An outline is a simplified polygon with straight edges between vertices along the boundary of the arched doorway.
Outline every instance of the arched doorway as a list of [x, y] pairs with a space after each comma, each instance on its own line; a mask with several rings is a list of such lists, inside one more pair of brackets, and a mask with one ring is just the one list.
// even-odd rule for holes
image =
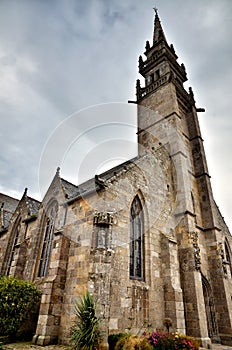
[[218, 333], [218, 329], [216, 320], [216, 316], [214, 304], [211, 287], [207, 279], [202, 275], [202, 283], [203, 291], [205, 306], [207, 322], [208, 330], [208, 334], [212, 341], [213, 342], [220, 342], [220, 339]]

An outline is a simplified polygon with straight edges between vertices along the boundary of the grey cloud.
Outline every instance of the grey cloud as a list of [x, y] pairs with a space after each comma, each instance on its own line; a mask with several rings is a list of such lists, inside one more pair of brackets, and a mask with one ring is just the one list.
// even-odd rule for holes
[[[138, 56], [143, 52], [146, 39], [152, 40], [154, 2], [150, 0], [143, 2], [139, 0], [91, 0], [87, 1], [75, 0], [28, 1], [2, 0], [0, 4], [0, 71], [1, 75], [0, 92], [1, 134], [0, 145], [3, 170], [0, 171], [1, 190], [22, 192], [27, 185], [31, 195], [38, 193], [37, 178], [40, 157], [44, 144], [58, 124], [68, 116], [82, 108], [100, 103], [116, 101], [124, 102], [135, 97], [135, 81], [137, 77]], [[226, 191], [222, 179], [229, 172], [231, 141], [227, 134], [231, 128], [230, 105], [230, 90], [232, 77], [230, 71], [232, 51], [231, 39], [232, 27], [230, 16], [232, 8], [231, 0], [203, 0], [186, 0], [165, 1], [157, 0], [156, 3], [168, 41], [174, 44], [180, 61], [186, 65], [189, 81], [186, 86], [193, 86], [198, 106], [206, 107], [206, 114], [200, 116], [209, 162], [210, 173], [217, 186], [216, 195], [219, 205], [224, 202], [223, 196]], [[227, 160], [222, 163], [219, 151], [212, 155], [214, 141]], [[19, 157], [10, 146], [15, 145], [19, 150]], [[229, 206], [227, 205], [225, 217], [231, 216]], [[219, 174], [218, 169], [224, 169]]]

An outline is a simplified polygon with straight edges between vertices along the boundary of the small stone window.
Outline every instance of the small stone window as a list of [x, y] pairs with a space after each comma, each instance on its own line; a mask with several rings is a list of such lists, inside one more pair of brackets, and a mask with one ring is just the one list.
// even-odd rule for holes
[[160, 73], [159, 69], [155, 71], [154, 76], [154, 81], [158, 80], [159, 78], [160, 80]]
[[131, 206], [130, 215], [130, 278], [143, 279], [143, 272], [144, 238], [144, 220], [141, 202], [137, 194], [137, 196], [134, 199]]

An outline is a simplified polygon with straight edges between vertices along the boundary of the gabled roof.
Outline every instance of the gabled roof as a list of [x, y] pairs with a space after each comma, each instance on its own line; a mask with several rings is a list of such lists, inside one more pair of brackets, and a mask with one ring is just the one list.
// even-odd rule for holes
[[1, 207], [0, 216], [0, 230], [6, 230], [9, 226], [12, 218], [14, 214], [22, 205], [26, 206], [27, 213], [27, 217], [23, 219], [29, 221], [30, 220], [36, 218], [38, 214], [39, 208], [41, 203], [37, 200], [27, 195], [27, 190], [26, 188], [21, 199], [19, 200], [8, 196], [3, 194], [0, 194], [0, 209]]
[[[37, 217], [41, 203], [37, 200], [27, 195], [27, 189], [26, 187], [23, 195], [20, 201], [17, 209], [21, 207], [21, 208], [25, 208], [25, 204], [26, 206], [26, 210], [28, 210], [24, 214], [23, 221], [27, 221], [35, 220]], [[26, 217], [25, 216], [26, 213]]]

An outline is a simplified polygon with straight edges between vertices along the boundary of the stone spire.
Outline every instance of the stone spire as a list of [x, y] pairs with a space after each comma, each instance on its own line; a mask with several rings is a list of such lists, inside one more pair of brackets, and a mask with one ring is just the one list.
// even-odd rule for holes
[[153, 41], [153, 45], [159, 41], [159, 40], [163, 40], [166, 41], [166, 38], [163, 30], [161, 24], [158, 13], [158, 11], [155, 7], [154, 9], [155, 13], [154, 26]]
[[[153, 42], [151, 46], [147, 40], [144, 53], [146, 57], [144, 60], [142, 56], [139, 57], [139, 72], [145, 79], [145, 85], [143, 88], [138, 81], [136, 87], [137, 101], [140, 101], [161, 88], [168, 83], [172, 82], [180, 92], [179, 96], [187, 96], [183, 84], [187, 80], [187, 76], [185, 68], [183, 64], [181, 66], [177, 61], [178, 57], [175, 52], [173, 45], [169, 45], [166, 39], [159, 17], [157, 9], [154, 7], [155, 13], [154, 25]], [[187, 100], [191, 99], [189, 107], [191, 109], [193, 100], [191, 95]]]

